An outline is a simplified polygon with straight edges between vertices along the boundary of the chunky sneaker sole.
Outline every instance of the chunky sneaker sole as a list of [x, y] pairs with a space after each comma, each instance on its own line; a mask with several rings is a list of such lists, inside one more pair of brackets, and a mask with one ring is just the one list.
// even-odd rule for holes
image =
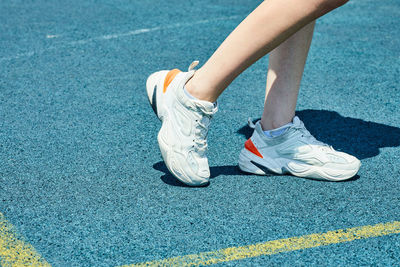
[[177, 69], [159, 71], [152, 74], [148, 77], [146, 84], [146, 89], [149, 102], [154, 112], [163, 124], [158, 134], [158, 142], [162, 157], [168, 169], [177, 179], [190, 186], [201, 186], [209, 183], [210, 174], [206, 152], [207, 145], [206, 140], [210, 119], [217, 109], [213, 104], [205, 101], [190, 99], [184, 91], [184, 86], [189, 79], [193, 76], [195, 71], [192, 69], [199, 63], [196, 61], [190, 65], [188, 72], [183, 72]]
[[282, 136], [271, 138], [266, 137], [263, 132], [259, 122], [255, 125], [255, 129], [251, 138], [246, 141], [245, 146], [240, 153], [238, 165], [241, 170], [245, 172], [262, 175], [289, 174], [300, 177], [334, 181], [340, 181], [349, 179], [355, 176], [359, 170], [361, 163], [357, 158], [345, 153], [336, 151], [331, 147], [316, 140], [305, 128], [302, 122], [296, 116], [292, 125]]

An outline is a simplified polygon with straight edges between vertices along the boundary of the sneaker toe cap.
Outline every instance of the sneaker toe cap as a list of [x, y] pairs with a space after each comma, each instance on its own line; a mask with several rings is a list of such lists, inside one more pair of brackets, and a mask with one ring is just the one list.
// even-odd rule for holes
[[354, 170], [358, 171], [361, 165], [361, 164], [360, 160], [353, 156], [349, 154], [342, 152], [336, 152], [334, 156], [332, 161], [324, 165], [324, 167], [334, 169], [350, 170]]
[[201, 186], [205, 185], [209, 183], [209, 178], [210, 174], [209, 170], [203, 170], [195, 172], [190, 168], [189, 169], [188, 165], [183, 165], [186, 167], [183, 169], [180, 164], [170, 164], [169, 169], [174, 176], [179, 180], [185, 184], [191, 186]]

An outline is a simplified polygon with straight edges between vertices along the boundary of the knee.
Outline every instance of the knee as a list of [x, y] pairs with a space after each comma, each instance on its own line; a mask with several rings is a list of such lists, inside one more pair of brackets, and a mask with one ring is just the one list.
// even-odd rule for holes
[[343, 5], [349, 1], [350, 0], [316, 0], [315, 5], [315, 7], [318, 13], [320, 13], [320, 15], [323, 15]]

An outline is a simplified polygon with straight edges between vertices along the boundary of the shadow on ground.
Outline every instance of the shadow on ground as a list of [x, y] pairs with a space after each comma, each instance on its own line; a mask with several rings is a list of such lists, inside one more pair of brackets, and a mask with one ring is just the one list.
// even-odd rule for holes
[[[304, 123], [307, 129], [319, 140], [331, 145], [337, 150], [349, 153], [360, 159], [370, 158], [379, 154], [379, 149], [386, 147], [395, 147], [400, 146], [400, 128], [395, 127], [348, 117], [344, 117], [334, 111], [320, 110], [302, 110], [295, 113]], [[253, 130], [247, 125], [237, 131], [246, 137], [246, 139], [250, 138]]]
[[[169, 185], [175, 186], [186, 187], [191, 187], [184, 184], [178, 180], [170, 173], [165, 164], [163, 161], [161, 161], [154, 164], [153, 168], [164, 173], [165, 174], [161, 176], [161, 180], [165, 183]], [[239, 175], [244, 173], [240, 171], [240, 169], [235, 165], [231, 165], [227, 166], [218, 166], [210, 167], [210, 174], [211, 174], [210, 178], [212, 179], [217, 177], [220, 175]], [[203, 187], [206, 187], [210, 184], [208, 184]]]

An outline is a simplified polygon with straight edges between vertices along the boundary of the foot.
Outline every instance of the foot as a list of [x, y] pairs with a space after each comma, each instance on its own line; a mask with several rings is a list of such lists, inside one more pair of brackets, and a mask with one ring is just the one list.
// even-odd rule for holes
[[265, 175], [269, 173], [278, 174], [290, 174], [295, 176], [334, 181], [340, 181], [348, 179], [356, 175], [362, 163], [355, 157], [345, 153], [336, 151], [330, 146], [315, 139], [306, 129], [303, 123], [298, 117], [294, 117], [292, 124], [283, 134], [277, 137], [266, 137], [259, 122], [256, 123], [254, 132], [250, 139], [246, 141], [245, 146], [242, 150], [239, 157], [239, 168], [243, 171], [256, 174]]
[[206, 154], [207, 146], [207, 135], [211, 119], [217, 110], [217, 107], [212, 103], [191, 98], [184, 91], [184, 86], [187, 82], [195, 73], [194, 67], [199, 63], [196, 61], [190, 65], [188, 72], [183, 72], [177, 69], [160, 71], [150, 75], [147, 80], [146, 86], [148, 98], [155, 113], [162, 122], [162, 125], [158, 135], [158, 141], [160, 150], [165, 163], [170, 172], [178, 179], [184, 183], [191, 186], [201, 186], [209, 183], [210, 171]]

